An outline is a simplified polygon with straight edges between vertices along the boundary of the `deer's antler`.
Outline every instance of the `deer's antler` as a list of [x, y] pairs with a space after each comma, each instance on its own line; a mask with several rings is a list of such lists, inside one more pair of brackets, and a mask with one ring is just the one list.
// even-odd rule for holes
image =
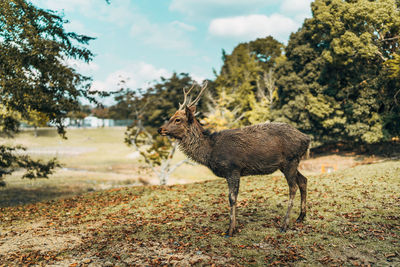
[[184, 87], [183, 89], [184, 97], [183, 103], [181, 105], [179, 102], [179, 110], [182, 110], [186, 105], [187, 107], [188, 97], [189, 94], [196, 84], [197, 83], [193, 83], [193, 85], [191, 86], [189, 90], [185, 90], [188, 88]]
[[189, 94], [192, 90], [197, 84], [198, 83], [194, 82], [190, 89], [183, 88], [184, 98], [184, 100], [182, 104], [179, 104], [179, 110], [182, 110], [186, 106], [190, 107], [196, 105], [199, 101], [201, 96], [205, 90], [207, 86], [208, 82], [206, 80], [201, 87], [200, 91], [198, 95], [194, 101], [190, 101], [190, 97]]
[[191, 106], [197, 105], [197, 104], [199, 101], [201, 96], [207, 87], [208, 82], [206, 81], [204, 81], [202, 86], [201, 87], [200, 91], [198, 95], [194, 101], [190, 102], [189, 106], [188, 104], [189, 108]]

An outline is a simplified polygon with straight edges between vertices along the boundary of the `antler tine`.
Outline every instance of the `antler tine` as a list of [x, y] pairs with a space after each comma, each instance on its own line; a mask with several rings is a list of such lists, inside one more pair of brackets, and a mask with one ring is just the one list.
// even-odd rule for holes
[[183, 89], [184, 97], [183, 104], [180, 104], [179, 102], [179, 110], [183, 109], [186, 104], [187, 106], [188, 96], [189, 94], [196, 84], [197, 83], [193, 83], [190, 89], [186, 91], [186, 90], [185, 86]]
[[201, 89], [198, 95], [195, 100], [191, 102], [188, 106], [192, 106], [197, 105], [197, 104], [199, 101], [201, 96], [207, 87], [208, 83], [208, 81], [204, 81], [202, 87], [201, 85]]

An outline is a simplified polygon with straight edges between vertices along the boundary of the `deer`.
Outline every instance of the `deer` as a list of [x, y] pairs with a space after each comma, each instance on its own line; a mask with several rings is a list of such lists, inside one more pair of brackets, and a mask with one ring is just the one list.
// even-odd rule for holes
[[307, 178], [298, 171], [299, 162], [306, 153], [310, 143], [309, 137], [295, 128], [285, 123], [266, 123], [248, 126], [237, 129], [231, 129], [214, 132], [204, 129], [202, 124], [196, 119], [196, 107], [208, 84], [204, 82], [197, 97], [193, 101], [189, 101], [189, 95], [195, 84], [189, 89], [183, 88], [184, 99], [182, 104], [179, 104], [179, 108], [171, 118], [157, 130], [160, 135], [173, 137], [178, 141], [180, 150], [194, 161], [207, 167], [217, 176], [226, 179], [229, 191], [228, 197], [230, 206], [230, 220], [229, 227], [225, 234], [230, 238], [236, 231], [237, 199], [239, 191], [240, 180], [242, 176], [271, 174], [279, 169], [284, 175], [289, 187], [289, 201], [287, 211], [280, 229], [282, 233], [288, 230], [290, 214], [298, 187], [301, 195], [300, 214], [296, 222], [303, 222], [306, 215], [307, 183]]

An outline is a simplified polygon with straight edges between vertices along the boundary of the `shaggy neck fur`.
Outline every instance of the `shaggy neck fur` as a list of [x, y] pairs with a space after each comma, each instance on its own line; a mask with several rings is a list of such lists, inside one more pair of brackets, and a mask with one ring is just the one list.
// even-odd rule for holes
[[208, 134], [205, 134], [204, 130], [198, 121], [195, 119], [191, 124], [185, 137], [179, 141], [180, 148], [188, 157], [197, 162], [204, 165], [207, 165], [208, 161], [211, 151], [210, 139]]

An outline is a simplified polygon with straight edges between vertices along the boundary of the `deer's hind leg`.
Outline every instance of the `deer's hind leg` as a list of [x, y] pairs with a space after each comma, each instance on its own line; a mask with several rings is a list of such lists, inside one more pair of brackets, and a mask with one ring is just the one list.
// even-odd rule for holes
[[287, 229], [289, 224], [290, 216], [291, 211], [293, 206], [293, 202], [295, 197], [298, 186], [297, 181], [297, 168], [299, 163], [300, 162], [296, 159], [293, 160], [288, 162], [287, 163], [281, 170], [284, 174], [286, 179], [289, 186], [289, 198], [288, 209], [283, 221], [283, 224], [280, 231], [285, 232]]
[[298, 170], [297, 172], [297, 177], [296, 181], [298, 186], [299, 186], [301, 197], [300, 215], [299, 216], [296, 221], [297, 222], [302, 222], [304, 219], [306, 215], [306, 208], [307, 190], [307, 178], [302, 175]]
[[230, 213], [230, 222], [228, 231], [226, 232], [227, 236], [232, 236], [236, 229], [236, 214], [237, 198], [239, 190], [240, 182], [240, 175], [238, 172], [234, 172], [227, 178], [227, 181], [229, 189], [229, 193]]

